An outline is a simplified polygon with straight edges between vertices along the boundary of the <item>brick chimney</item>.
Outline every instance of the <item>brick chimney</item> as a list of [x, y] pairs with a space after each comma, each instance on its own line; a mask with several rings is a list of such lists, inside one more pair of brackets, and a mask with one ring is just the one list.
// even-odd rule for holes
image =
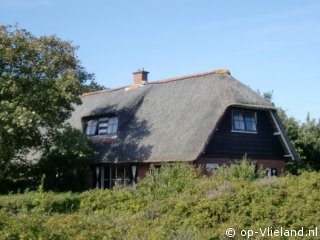
[[146, 84], [148, 81], [148, 73], [150, 72], [144, 71], [143, 67], [140, 71], [140, 68], [138, 71], [133, 73], [134, 75], [134, 85], [139, 85]]

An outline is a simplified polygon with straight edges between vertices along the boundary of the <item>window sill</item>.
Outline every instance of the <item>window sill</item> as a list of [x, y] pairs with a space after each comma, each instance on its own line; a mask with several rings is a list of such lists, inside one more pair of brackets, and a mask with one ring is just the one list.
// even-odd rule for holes
[[88, 138], [94, 142], [109, 143], [115, 142], [117, 140], [118, 136], [119, 135], [116, 134], [112, 135], [100, 135], [88, 136]]
[[251, 131], [239, 130], [231, 130], [231, 132], [238, 133], [243, 133], [252, 134], [256, 134], [259, 132], [255, 131]]

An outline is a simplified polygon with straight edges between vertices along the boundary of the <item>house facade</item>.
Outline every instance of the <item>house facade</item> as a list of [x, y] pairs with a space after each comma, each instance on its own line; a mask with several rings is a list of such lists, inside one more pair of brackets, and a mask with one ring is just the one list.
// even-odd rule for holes
[[282, 125], [275, 108], [257, 93], [234, 78], [228, 70], [221, 70], [152, 82], [148, 82], [148, 72], [142, 70], [134, 73], [133, 84], [127, 87], [90, 93], [82, 95], [82, 104], [76, 107], [70, 119], [71, 125], [84, 131], [93, 142], [98, 156], [92, 160], [92, 187], [105, 188], [111, 188], [118, 184], [125, 185], [135, 185], [137, 178], [142, 178], [148, 174], [151, 166], [160, 166], [164, 163], [185, 162], [201, 166], [207, 171], [239, 161], [245, 156], [257, 166], [262, 166], [270, 177], [283, 174], [286, 162], [299, 159]]

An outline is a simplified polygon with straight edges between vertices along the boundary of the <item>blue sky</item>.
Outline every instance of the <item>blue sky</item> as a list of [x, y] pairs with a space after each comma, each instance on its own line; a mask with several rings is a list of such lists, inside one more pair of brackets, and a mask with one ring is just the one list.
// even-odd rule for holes
[[18, 23], [20, 27], [25, 28], [38, 36], [46, 34], [55, 34], [64, 40], [70, 40], [79, 47], [78, 56], [87, 70], [96, 74], [96, 81], [111, 88], [130, 84], [132, 80], [132, 72], [142, 67], [151, 72], [148, 78], [152, 81], [172, 77], [224, 68], [228, 68], [233, 76], [253, 89], [264, 92], [273, 90], [275, 103], [285, 109], [289, 115], [303, 121], [309, 111], [313, 118], [320, 118], [320, 1], [300, 0], [267, 0], [263, 1], [249, 0], [236, 1], [190, 0], [120, 0], [116, 1], [104, 0], [0, 0], [0, 24], [11, 24]]

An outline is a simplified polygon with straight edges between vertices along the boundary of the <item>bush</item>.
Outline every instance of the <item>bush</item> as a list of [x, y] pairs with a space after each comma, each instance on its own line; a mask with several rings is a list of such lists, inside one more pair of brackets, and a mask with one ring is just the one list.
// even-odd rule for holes
[[0, 209], [8, 213], [17, 214], [29, 212], [39, 212], [48, 214], [53, 213], [68, 213], [73, 212], [79, 209], [80, 203], [80, 198], [79, 194], [71, 193], [62, 193], [58, 194], [53, 192], [42, 193], [36, 192], [29, 192], [22, 194], [10, 194], [6, 196], [0, 196]]
[[235, 180], [240, 179], [238, 180], [252, 181], [257, 179], [258, 178], [263, 176], [264, 174], [261, 169], [256, 170], [256, 165], [252, 163], [249, 162], [245, 156], [240, 163], [236, 164], [232, 164], [231, 166], [219, 168], [215, 174], [215, 176], [218, 176], [223, 178], [226, 180]]
[[[246, 163], [222, 170], [215, 176], [203, 176], [198, 174], [198, 170], [186, 165], [181, 164], [164, 166], [159, 172], [155, 171], [139, 183], [136, 190], [129, 188], [117, 188], [112, 191], [106, 190], [91, 190], [80, 194], [44, 192], [40, 189], [36, 192], [0, 196], [0, 239], [128, 239], [224, 239], [226, 228], [233, 227], [239, 233], [240, 229], [255, 229], [267, 227], [294, 229], [313, 229], [320, 221], [320, 173], [312, 172], [305, 172], [298, 176], [290, 175], [278, 178], [260, 178], [254, 179], [256, 172]], [[244, 173], [239, 173], [239, 168], [243, 169]]]
[[173, 195], [178, 194], [184, 190], [188, 186], [192, 183], [194, 179], [198, 177], [199, 171], [189, 164], [181, 163], [176, 164], [166, 164], [162, 165], [160, 169], [152, 167], [151, 169], [151, 173], [138, 185], [141, 191], [148, 194], [154, 198], [160, 199], [168, 197], [169, 195]]

